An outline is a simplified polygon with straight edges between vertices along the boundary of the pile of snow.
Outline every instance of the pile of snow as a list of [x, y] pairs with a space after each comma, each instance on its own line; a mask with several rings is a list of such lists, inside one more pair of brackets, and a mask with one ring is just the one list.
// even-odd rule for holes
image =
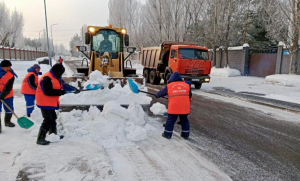
[[282, 85], [292, 87], [299, 86], [300, 84], [300, 75], [295, 75], [279, 74], [274, 74], [276, 75], [272, 75], [268, 76], [265, 78], [267, 82], [269, 82]]
[[209, 75], [218, 76], [227, 77], [231, 77], [240, 76], [241, 74], [241, 72], [240, 71], [236, 69], [232, 69], [228, 66], [225, 68], [220, 68], [212, 67], [211, 72], [211, 74]]
[[[154, 129], [148, 122], [148, 118], [140, 105], [132, 103], [128, 108], [121, 107], [119, 103], [115, 101], [110, 101], [105, 104], [102, 112], [95, 107], [91, 106], [88, 111], [75, 110], [75, 109], [68, 113], [60, 113], [57, 120], [59, 134], [62, 134], [66, 137], [63, 139], [69, 139], [73, 140], [85, 138], [94, 142], [98, 143], [107, 148], [111, 148], [115, 146], [120, 146], [129, 144], [132, 141], [136, 142], [147, 139], [148, 137]], [[39, 123], [42, 121], [40, 110], [35, 109], [32, 115], [32, 119]], [[59, 137], [56, 135], [47, 136], [47, 140], [58, 141]], [[38, 131], [40, 124], [36, 124], [35, 129], [31, 133], [32, 136], [37, 136]], [[63, 127], [61, 126], [60, 122], [62, 123]]]
[[153, 104], [150, 109], [151, 112], [155, 115], [163, 115], [166, 111], [167, 113], [167, 109], [166, 106], [162, 104], [157, 102], [158, 103]]
[[[90, 74], [90, 77], [88, 81], [83, 84], [86, 86], [89, 84], [103, 84], [103, 89], [82, 92], [78, 94], [72, 94], [74, 93], [64, 95], [60, 97], [61, 104], [70, 104], [68, 105], [77, 104], [85, 105], [94, 104], [96, 105], [103, 104], [111, 100], [117, 101], [120, 104], [130, 104], [134, 103], [141, 104], [150, 104], [152, 98], [144, 95], [143, 93], [137, 94], [132, 93], [128, 84], [122, 87], [120, 81], [108, 80], [108, 76], [103, 76], [100, 71], [95, 71]], [[78, 82], [74, 82], [69, 84], [77, 87]], [[115, 86], [111, 89], [108, 88], [112, 82]], [[140, 90], [144, 87], [140, 86]]]

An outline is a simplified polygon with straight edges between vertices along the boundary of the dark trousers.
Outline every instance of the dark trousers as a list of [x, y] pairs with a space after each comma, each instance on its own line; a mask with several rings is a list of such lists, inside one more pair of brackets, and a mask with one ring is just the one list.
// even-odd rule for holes
[[41, 109], [42, 115], [44, 119], [42, 124], [41, 127], [42, 128], [46, 130], [48, 132], [50, 128], [51, 128], [55, 127], [56, 129], [56, 122], [57, 116], [55, 110], [53, 110]]
[[174, 129], [174, 125], [178, 117], [179, 116], [181, 124], [182, 132], [181, 130], [181, 135], [185, 137], [189, 137], [190, 130], [190, 126], [188, 118], [188, 114], [180, 115], [172, 114], [168, 114], [168, 116], [165, 127], [165, 131], [164, 132], [165, 136], [172, 137], [173, 129]]

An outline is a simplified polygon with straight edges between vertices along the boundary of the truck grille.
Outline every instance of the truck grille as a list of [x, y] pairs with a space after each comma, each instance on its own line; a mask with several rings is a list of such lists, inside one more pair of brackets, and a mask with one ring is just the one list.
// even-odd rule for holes
[[186, 69], [185, 72], [187, 74], [203, 74], [204, 72], [204, 70], [194, 70]]

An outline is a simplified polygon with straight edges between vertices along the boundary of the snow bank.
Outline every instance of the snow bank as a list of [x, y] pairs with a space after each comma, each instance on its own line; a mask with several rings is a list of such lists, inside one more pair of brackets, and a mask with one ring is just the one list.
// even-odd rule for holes
[[166, 106], [162, 104], [157, 102], [158, 103], [153, 104], [151, 108], [150, 109], [151, 112], [155, 115], [162, 115], [166, 112], [167, 112]]
[[[94, 142], [98, 143], [107, 148], [118, 146], [126, 145], [133, 141], [135, 142], [147, 139], [150, 131], [153, 130], [152, 126], [148, 124], [148, 118], [140, 105], [132, 103], [128, 108], [121, 107], [119, 103], [115, 101], [110, 101], [105, 104], [102, 112], [95, 107], [91, 106], [88, 111], [75, 110], [75, 109], [68, 113], [60, 113], [57, 120], [59, 134], [62, 134], [66, 137], [63, 139], [69, 139], [73, 140], [85, 138]], [[32, 119], [39, 123], [42, 121], [40, 110], [35, 109], [32, 115]], [[47, 140], [54, 142], [59, 141], [59, 137], [56, 135], [48, 135]], [[37, 136], [40, 124], [36, 124], [31, 133], [32, 136]], [[61, 126], [60, 122], [62, 123], [63, 127]]]
[[218, 76], [227, 77], [231, 77], [240, 76], [241, 74], [241, 72], [240, 71], [236, 69], [232, 69], [228, 66], [225, 68], [220, 68], [212, 67], [211, 72], [210, 76], [211, 75]]
[[278, 84], [291, 87], [299, 86], [300, 84], [300, 75], [295, 75], [279, 74], [274, 74], [276, 75], [272, 75], [268, 76], [265, 78], [267, 82]]
[[[62, 104], [77, 104], [86, 105], [93, 104], [95, 105], [104, 104], [112, 99], [120, 104], [125, 104], [127, 105], [132, 103], [143, 104], [149, 104], [152, 100], [152, 98], [144, 95], [145, 94], [136, 94], [132, 93], [128, 84], [123, 87], [121, 87], [120, 81], [108, 80], [108, 76], [103, 76], [100, 71], [95, 71], [90, 74], [90, 77], [88, 81], [84, 83], [84, 86], [87, 86], [89, 84], [103, 84], [104, 89], [101, 89], [92, 91], [88, 91], [82, 92], [78, 94], [67, 94], [63, 96], [59, 97]], [[112, 82], [115, 86], [111, 89], [108, 88], [108, 87]], [[75, 83], [70, 83], [70, 85], [76, 86], [77, 82]], [[141, 90], [144, 87], [140, 86]]]

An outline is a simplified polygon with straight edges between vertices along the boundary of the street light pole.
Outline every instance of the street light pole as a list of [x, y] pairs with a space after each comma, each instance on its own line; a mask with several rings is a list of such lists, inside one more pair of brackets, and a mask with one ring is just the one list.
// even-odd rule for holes
[[47, 39], [48, 49], [49, 64], [52, 68], [52, 62], [50, 52], [49, 40], [48, 33], [47, 17], [46, 4], [46, 0], [44, 0], [44, 4], [45, 14], [46, 28]]
[[53, 24], [50, 26], [51, 28], [50, 27], [51, 31], [52, 43], [54, 56], [55, 58], [54, 46], [53, 39], [52, 30], [52, 26], [56, 25], [58, 24]]

